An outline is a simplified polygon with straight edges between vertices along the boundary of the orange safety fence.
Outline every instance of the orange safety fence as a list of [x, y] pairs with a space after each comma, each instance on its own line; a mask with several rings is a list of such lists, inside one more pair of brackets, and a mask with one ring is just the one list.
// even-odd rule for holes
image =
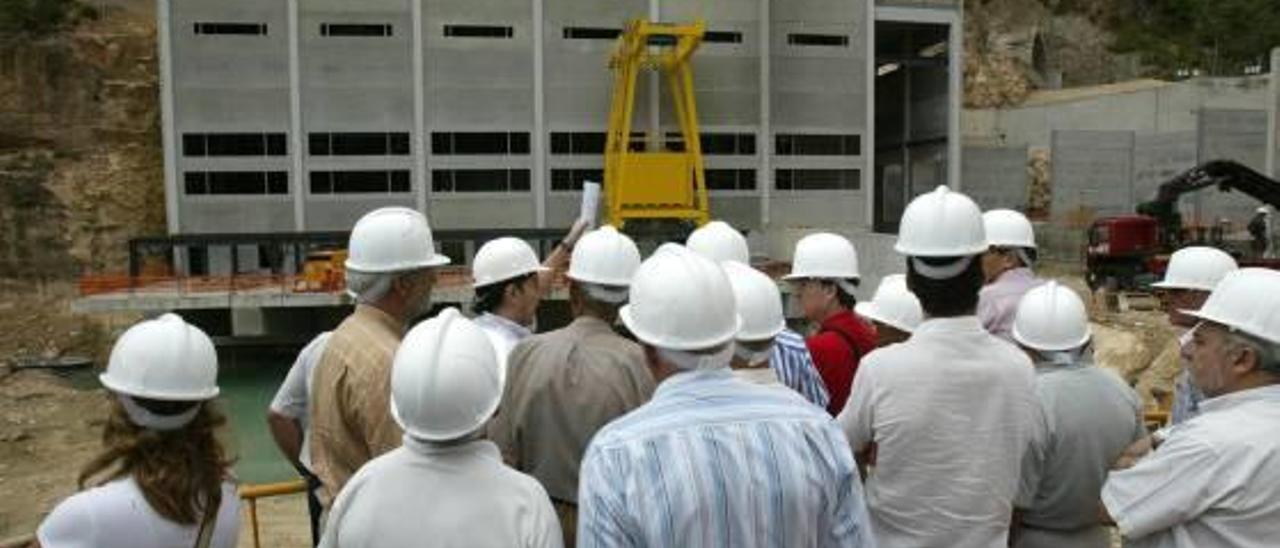
[[[121, 274], [90, 274], [79, 277], [78, 286], [80, 295], [86, 297], [98, 295], [125, 293], [168, 293], [172, 294], [203, 293], [229, 293], [278, 289], [283, 292], [304, 293], [337, 293], [345, 289], [344, 281], [340, 276], [334, 277], [327, 276], [320, 279], [294, 274], [247, 274], [207, 276], [142, 275], [133, 277]], [[469, 268], [461, 266], [440, 267], [437, 271], [437, 287], [458, 287], [471, 285], [472, 280]], [[554, 285], [558, 287], [565, 286], [562, 274], [555, 281]]]

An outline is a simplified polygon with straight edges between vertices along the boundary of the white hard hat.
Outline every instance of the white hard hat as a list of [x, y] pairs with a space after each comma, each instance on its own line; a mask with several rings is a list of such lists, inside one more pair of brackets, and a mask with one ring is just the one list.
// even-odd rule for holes
[[359, 219], [351, 231], [348, 248], [349, 256], [345, 263], [346, 269], [363, 273], [386, 273], [401, 272], [450, 264], [450, 258], [435, 252], [433, 236], [426, 217], [420, 212], [404, 207], [385, 207], [371, 211]]
[[101, 384], [115, 393], [141, 398], [171, 401], [198, 401], [212, 399], [218, 395], [217, 376], [217, 355], [211, 339], [200, 329], [183, 321], [179, 316], [169, 313], [155, 319], [142, 321], [129, 328], [116, 342], [111, 351], [106, 371], [99, 376]]
[[1198, 311], [1184, 311], [1191, 316], [1216, 323], [1275, 344], [1280, 344], [1280, 271], [1260, 268], [1244, 268], [1226, 274]]
[[742, 325], [736, 336], [737, 341], [760, 341], [770, 339], [776, 336], [786, 327], [781, 294], [775, 282], [765, 274], [745, 264], [734, 261], [726, 261], [721, 263], [731, 285], [736, 301], [738, 313], [742, 320]]
[[1015, 247], [1036, 249], [1036, 245], [1033, 226], [1027, 217], [1020, 212], [1008, 209], [998, 209], [985, 212], [982, 216], [986, 237], [989, 246], [998, 247]]
[[407, 333], [394, 357], [391, 379], [391, 411], [396, 422], [412, 437], [428, 441], [446, 441], [463, 437], [481, 428], [497, 409], [503, 389], [506, 374], [492, 344], [482, 329], [466, 318], [455, 308], [447, 308], [435, 317], [420, 323]]
[[871, 300], [857, 303], [854, 310], [859, 316], [885, 324], [907, 333], [912, 333], [923, 320], [923, 310], [920, 301], [907, 287], [905, 274], [893, 274], [883, 278]]
[[906, 208], [901, 219], [899, 233], [895, 248], [898, 253], [914, 257], [953, 257], [975, 255], [985, 252], [988, 247], [981, 211], [973, 201], [963, 194], [952, 191], [944, 185], [940, 185], [933, 191], [915, 198]]
[[1266, 214], [1270, 213], [1270, 209], [1266, 206], [1259, 206], [1255, 211], [1260, 214]]
[[611, 226], [606, 225], [582, 236], [573, 249], [567, 277], [576, 281], [611, 286], [628, 286], [641, 262], [639, 250], [631, 239]]
[[1171, 256], [1163, 280], [1151, 286], [1164, 289], [1185, 289], [1205, 291], [1212, 291], [1227, 273], [1238, 270], [1237, 262], [1227, 253], [1217, 248], [1197, 246], [1180, 249]]
[[626, 327], [640, 340], [655, 347], [673, 350], [703, 350], [713, 348], [733, 340], [741, 325], [732, 288], [723, 270], [718, 265], [680, 245], [668, 243], [663, 245], [648, 259], [640, 265], [630, 286], [629, 303], [620, 309], [619, 314]]
[[1039, 351], [1056, 352], [1076, 349], [1088, 342], [1091, 336], [1085, 304], [1074, 291], [1054, 281], [1049, 281], [1028, 291], [1019, 302], [1012, 330], [1012, 337], [1023, 346]]
[[806, 236], [797, 242], [793, 256], [791, 272], [783, 278], [789, 280], [810, 278], [829, 279], [859, 279], [858, 257], [853, 244], [843, 236], [830, 233], [816, 233]]
[[477, 252], [472, 263], [473, 287], [477, 288], [519, 277], [528, 274], [547, 270], [538, 260], [533, 248], [524, 240], [512, 237], [503, 237], [488, 241]]
[[717, 263], [724, 261], [734, 261], [746, 264], [750, 263], [748, 244], [744, 236], [728, 224], [722, 221], [711, 221], [692, 232], [686, 241], [686, 246], [691, 250]]

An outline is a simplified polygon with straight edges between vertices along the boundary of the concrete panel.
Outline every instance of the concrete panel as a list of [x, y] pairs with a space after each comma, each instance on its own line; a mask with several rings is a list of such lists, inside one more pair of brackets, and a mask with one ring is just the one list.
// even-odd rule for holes
[[1126, 131], [1055, 131], [1053, 135], [1052, 190], [1051, 211], [1054, 218], [1075, 214], [1082, 210], [1097, 215], [1113, 215], [1133, 211], [1133, 200], [1131, 179], [1134, 133]]
[[294, 228], [292, 201], [288, 195], [267, 197], [217, 196], [179, 197], [181, 233], [244, 233], [267, 232], [291, 232]]
[[[1206, 109], [1201, 111], [1199, 158], [1202, 162], [1217, 159], [1235, 160], [1260, 172], [1266, 172], [1267, 112], [1263, 110], [1238, 110]], [[1225, 193], [1208, 189], [1191, 198], [1197, 204], [1201, 218], [1205, 222], [1214, 222], [1219, 219], [1228, 219], [1242, 226], [1246, 223], [1260, 204], [1257, 199], [1238, 193]]]
[[1028, 150], [1020, 147], [964, 147], [961, 160], [963, 192], [974, 199], [983, 210], [1002, 208], [1023, 210], [1027, 207], [1030, 181], [1027, 172]]
[[1159, 186], [1179, 174], [1195, 166], [1197, 162], [1197, 136], [1195, 132], [1177, 132], [1172, 133], [1149, 135], [1138, 134], [1135, 139], [1133, 177], [1135, 205], [1155, 198]]
[[392, 206], [415, 207], [413, 194], [387, 194], [383, 195], [361, 194], [350, 194], [339, 197], [309, 197], [306, 201], [306, 231], [343, 231], [350, 230], [358, 219], [366, 213], [381, 207]]
[[739, 230], [759, 230], [761, 226], [761, 210], [762, 204], [760, 196], [725, 195], [712, 191], [709, 195], [709, 201], [712, 218], [725, 221]]
[[430, 200], [428, 204], [428, 215], [434, 225], [453, 229], [482, 228], [525, 228], [535, 226], [533, 198], [529, 193], [506, 196], [489, 194], [482, 196], [460, 196], [438, 197]]
[[858, 226], [866, 222], [865, 191], [774, 191], [770, 197], [770, 220], [772, 225], [783, 227]]

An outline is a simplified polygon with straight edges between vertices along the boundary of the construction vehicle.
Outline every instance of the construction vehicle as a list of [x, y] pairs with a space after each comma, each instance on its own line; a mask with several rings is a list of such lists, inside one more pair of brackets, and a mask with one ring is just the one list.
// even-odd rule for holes
[[347, 250], [325, 250], [312, 252], [307, 255], [302, 267], [300, 278], [295, 282], [293, 290], [297, 292], [332, 292], [337, 291], [345, 287], [345, 262], [347, 258]]
[[[701, 225], [708, 221], [709, 211], [690, 58], [700, 46], [705, 29], [704, 21], [681, 25], [634, 20], [627, 24], [611, 56], [609, 65], [614, 74], [609, 126], [606, 140], [604, 182], [607, 211], [606, 222], [622, 229], [630, 220], [675, 221]], [[639, 75], [646, 71], [659, 71], [666, 82], [679, 127], [683, 146], [670, 147], [655, 135], [645, 143], [633, 143], [633, 117]]]
[[1228, 226], [1184, 227], [1177, 205], [1182, 195], [1216, 186], [1221, 191], [1239, 191], [1274, 208], [1280, 207], [1280, 183], [1234, 161], [1216, 160], [1199, 165], [1178, 175], [1160, 186], [1155, 199], [1138, 205], [1137, 214], [1102, 218], [1093, 222], [1088, 231], [1088, 245], [1086, 255], [1087, 273], [1086, 280], [1091, 289], [1106, 288], [1116, 290], [1139, 289], [1162, 276], [1170, 254], [1180, 248], [1190, 245], [1206, 245], [1220, 248], [1232, 254], [1242, 266], [1260, 266], [1280, 269], [1280, 261], [1249, 255], [1245, 249], [1233, 245], [1226, 239]]

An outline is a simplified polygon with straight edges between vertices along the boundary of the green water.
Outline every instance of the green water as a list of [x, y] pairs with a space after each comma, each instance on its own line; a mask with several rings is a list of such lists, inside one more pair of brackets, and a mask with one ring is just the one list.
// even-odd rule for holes
[[281, 454], [271, 437], [265, 421], [267, 409], [292, 360], [289, 353], [258, 348], [244, 348], [220, 352], [219, 384], [221, 391], [219, 400], [229, 422], [228, 448], [237, 458], [235, 469], [239, 480], [244, 483], [263, 483], [289, 480], [297, 477], [297, 473]]

